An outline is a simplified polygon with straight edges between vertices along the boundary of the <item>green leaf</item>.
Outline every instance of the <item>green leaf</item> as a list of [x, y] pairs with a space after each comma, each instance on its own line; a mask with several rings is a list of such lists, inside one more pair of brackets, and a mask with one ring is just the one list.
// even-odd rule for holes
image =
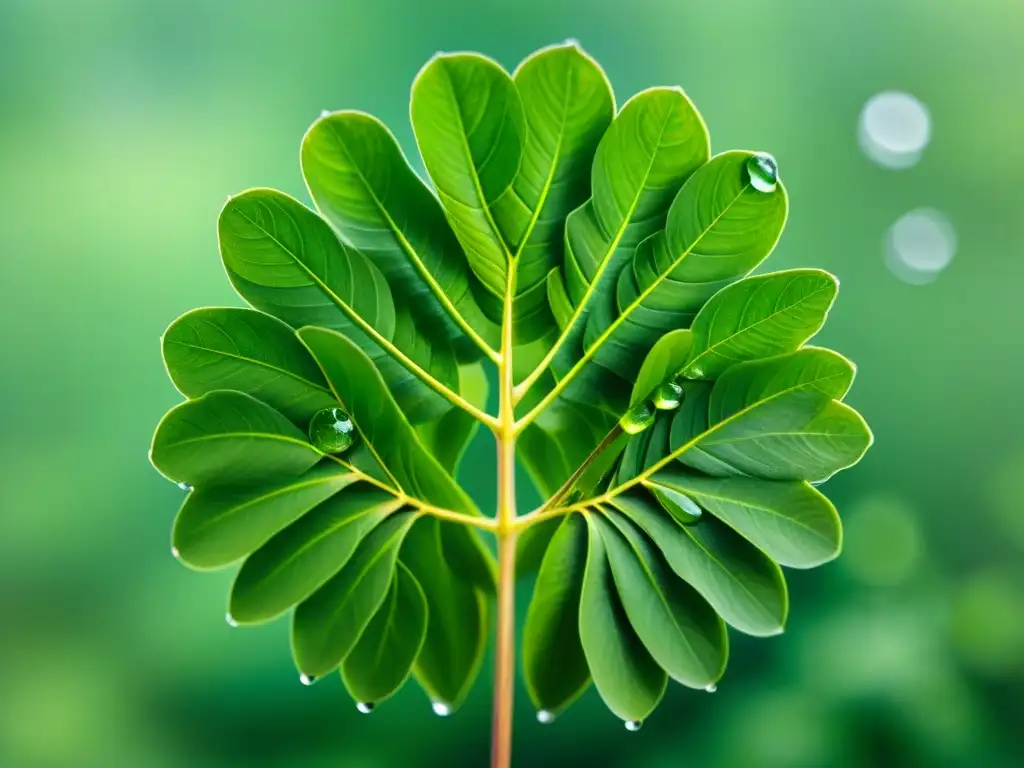
[[[771, 636], [783, 632], [788, 612], [788, 595], [784, 578], [778, 565], [726, 525], [711, 517], [702, 517], [698, 523], [684, 526], [659, 509], [651, 498], [632, 492], [616, 497], [612, 503], [647, 533], [664, 556], [670, 568], [701, 595], [727, 623], [747, 634], [757, 636]], [[658, 482], [652, 482], [650, 487], [657, 487]]]
[[587, 556], [587, 527], [582, 515], [572, 514], [561, 521], [543, 559], [529, 607], [523, 632], [523, 666], [525, 682], [532, 702], [537, 709], [555, 715], [572, 704], [590, 683], [590, 673], [580, 639], [580, 601]]
[[[839, 471], [858, 462], [872, 443], [872, 436], [863, 419], [854, 410], [832, 398], [845, 394], [853, 377], [853, 366], [839, 355], [823, 349], [807, 348], [789, 355], [736, 365], [725, 372], [712, 388], [708, 410], [709, 428], [698, 437], [691, 437], [684, 418], [677, 417], [671, 436], [672, 451], [685, 463], [711, 475], [747, 475], [775, 480], [806, 480], [821, 483]], [[690, 447], [698, 449], [691, 457]]]
[[667, 685], [667, 677], [640, 640], [630, 623], [615, 585], [598, 514], [588, 514], [588, 554], [581, 597], [579, 620], [581, 642], [595, 686], [604, 702], [614, 714], [624, 720], [642, 722], [660, 702]]
[[562, 275], [553, 272], [549, 280], [563, 280], [565, 286], [548, 290], [566, 294], [576, 310], [564, 329], [560, 368], [566, 368], [581, 357], [584, 332], [588, 348], [616, 316], [614, 285], [619, 273], [641, 241], [662, 228], [673, 197], [688, 177], [708, 160], [710, 152], [706, 127], [695, 108], [679, 88], [652, 88], [638, 94], [625, 103], [599, 144], [591, 174], [591, 199], [566, 219], [566, 249]]
[[318, 367], [289, 326], [270, 316], [253, 310], [237, 308], [203, 308], [188, 312], [173, 322], [162, 337], [163, 354], [169, 375], [180, 392], [192, 399], [215, 390], [234, 390], [246, 393], [273, 407], [297, 424], [305, 424], [315, 412], [335, 404]]
[[487, 639], [489, 625], [487, 600], [483, 592], [467, 581], [457, 578], [449, 559], [449, 551], [444, 533], [454, 527], [431, 517], [424, 517], [413, 526], [403, 546], [401, 557], [422, 587], [427, 600], [429, 617], [427, 635], [414, 667], [415, 677], [433, 701], [454, 711], [462, 704], [479, 672]]
[[723, 289], [710, 299], [699, 312], [692, 325], [693, 339], [692, 355], [686, 364], [684, 375], [700, 379], [714, 379], [736, 363], [766, 358], [797, 350], [820, 330], [836, 297], [838, 282], [833, 276], [820, 270], [802, 269], [768, 274], [747, 278]]
[[[416, 432], [424, 446], [438, 461], [445, 470], [454, 477], [462, 458], [479, 427], [479, 423], [472, 415], [457, 407], [453, 407], [443, 415], [431, 421], [416, 425]], [[459, 393], [468, 401], [481, 410], [485, 410], [488, 398], [489, 386], [486, 373], [480, 364], [459, 366]]]
[[399, 561], [386, 598], [343, 663], [342, 676], [350, 695], [358, 702], [376, 704], [389, 698], [404, 684], [423, 645], [428, 628], [428, 612], [426, 598], [421, 587], [409, 570]]
[[403, 503], [390, 494], [367, 484], [358, 484], [327, 500], [270, 539], [244, 562], [233, 584], [230, 599], [230, 614], [237, 623], [257, 623], [274, 618], [309, 596], [344, 566], [366, 533], [377, 526], [388, 514], [397, 510]]
[[542, 336], [551, 326], [546, 287], [547, 273], [560, 262], [563, 254], [564, 224], [566, 216], [589, 198], [591, 164], [599, 142], [614, 116], [614, 100], [610, 85], [600, 67], [574, 43], [545, 48], [529, 56], [516, 70], [513, 79], [523, 105], [527, 127], [522, 160], [512, 186], [494, 203], [493, 216], [517, 263], [515, 308], [517, 344], [525, 344]]
[[227, 273], [238, 293], [256, 308], [276, 316], [295, 328], [313, 324], [340, 331], [360, 346], [377, 365], [402, 408], [414, 422], [427, 420], [447, 410], [450, 405], [438, 392], [457, 387], [457, 364], [450, 345], [432, 344], [417, 330], [417, 321], [407, 308], [397, 309], [382, 271], [357, 250], [340, 242], [328, 223], [293, 198], [274, 190], [253, 189], [231, 198], [221, 213], [218, 229], [222, 256]]
[[503, 300], [506, 294], [507, 269], [510, 255], [493, 215], [492, 208], [514, 181], [523, 155], [526, 127], [522, 103], [511, 79], [495, 62], [477, 54], [456, 53], [435, 56], [418, 74], [412, 87], [411, 116], [414, 133], [425, 164], [455, 234], [462, 246], [471, 268], [488, 291]]
[[196, 568], [209, 569], [226, 566], [255, 551], [281, 530], [316, 506], [356, 481], [358, 476], [342, 466], [327, 460], [302, 475], [275, 482], [245, 486], [218, 486], [197, 489], [189, 494], [175, 520], [172, 539], [174, 548], [182, 561]]
[[714, 157], [687, 180], [669, 209], [665, 229], [639, 244], [630, 262], [619, 272], [616, 290], [616, 311], [603, 317], [592, 317], [587, 328], [587, 346], [594, 348], [593, 360], [610, 371], [627, 370], [639, 364], [656, 340], [669, 330], [689, 326], [700, 307], [721, 288], [751, 271], [770, 254], [780, 236], [786, 219], [788, 204], [784, 188], [780, 183], [772, 193], [759, 192], [750, 185], [746, 166], [752, 152], [727, 152]]
[[[404, 493], [444, 509], [475, 515], [481, 514], [467, 494], [432, 456], [424, 449], [415, 432], [388, 391], [374, 366], [355, 344], [337, 332], [308, 326], [297, 332], [320, 366], [336, 398], [350, 414], [363, 442], [370, 448]], [[491, 587], [494, 582], [494, 560], [474, 531], [459, 526], [450, 536], [450, 546], [458, 550], [454, 565], [480, 586]]]
[[690, 357], [694, 341], [691, 331], [686, 329], [678, 329], [665, 334], [659, 339], [645, 357], [634, 385], [630, 402], [630, 408], [648, 399], [660, 385], [666, 382], [681, 371], [686, 362]]
[[437, 199], [409, 166], [393, 134], [377, 118], [361, 112], [345, 111], [325, 115], [315, 122], [304, 137], [301, 152], [302, 170], [311, 196], [326, 219], [336, 227], [344, 240], [369, 258], [385, 275], [399, 305], [420, 307], [427, 331], [435, 341], [452, 345], [463, 359], [480, 356], [477, 345], [497, 349], [499, 329], [485, 317], [474, 296], [475, 281]]
[[838, 557], [842, 544], [842, 531], [839, 517], [830, 500], [806, 482], [776, 482], [745, 478], [711, 478], [673, 468], [666, 468], [655, 474], [654, 478], [658, 483], [685, 493], [781, 565], [794, 568], [812, 568]]
[[635, 435], [631, 435], [622, 455], [617, 474], [617, 483], [621, 484], [627, 482], [651, 467], [669, 453], [670, 449], [669, 439], [673, 421], [672, 412], [658, 412], [651, 427]]
[[416, 517], [412, 512], [399, 512], [387, 518], [364, 539], [342, 569], [295, 609], [292, 625], [292, 648], [299, 671], [313, 678], [321, 677], [335, 668], [345, 659], [384, 600], [392, 580], [400, 546]]
[[728, 654], [728, 644], [724, 624], [708, 603], [691, 587], [672, 573], [661, 554], [635, 525], [616, 512], [605, 510], [604, 517], [594, 514], [593, 519], [604, 540], [616, 586], [631, 625], [655, 661], [676, 681], [693, 688], [702, 689], [718, 680], [724, 672]]
[[305, 436], [278, 411], [246, 394], [230, 391], [214, 391], [194, 400], [183, 403], [169, 411], [157, 427], [150, 453], [151, 461], [160, 472], [173, 481], [199, 487], [268, 482], [278, 478], [294, 477], [308, 470], [322, 458], [322, 454], [306, 442]]

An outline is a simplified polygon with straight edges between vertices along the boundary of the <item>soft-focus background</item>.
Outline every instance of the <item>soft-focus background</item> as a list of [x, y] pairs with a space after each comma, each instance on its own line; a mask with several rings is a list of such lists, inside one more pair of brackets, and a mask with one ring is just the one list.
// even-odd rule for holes
[[[627, 733], [592, 692], [553, 726], [539, 726], [520, 687], [515, 752], [522, 766], [1013, 766], [1024, 751], [1024, 332], [1024, 5], [1018, 0], [718, 0], [459, 1], [401, 0], [0, 0], [0, 765], [15, 768], [211, 766], [481, 766], [488, 752], [489, 670], [460, 714], [442, 721], [414, 685], [369, 717], [359, 715], [335, 680], [303, 688], [289, 660], [286, 623], [234, 631], [222, 620], [230, 573], [196, 574], [178, 565], [169, 553], [169, 529], [181, 492], [151, 469], [145, 456], [154, 423], [178, 399], [160, 364], [158, 336], [179, 313], [198, 305], [236, 304], [216, 254], [215, 218], [227, 194], [255, 185], [275, 186], [304, 198], [297, 142], [320, 110], [353, 107], [377, 113], [412, 147], [406, 103], [412, 77], [434, 50], [476, 48], [511, 68], [534, 48], [573, 36], [605, 66], [621, 101], [650, 84], [682, 84], [711, 127], [714, 149], [764, 149], [776, 154], [793, 203], [789, 225], [770, 267], [825, 267], [842, 278], [841, 298], [819, 342], [840, 349], [860, 365], [852, 402], [867, 415], [878, 441], [862, 465], [827, 486], [848, 525], [843, 559], [818, 571], [792, 574], [793, 614], [786, 636], [755, 642], [735, 634], [731, 669], [714, 696], [675, 688], [639, 734]], [[467, 462], [478, 473], [493, 466], [488, 450]]]

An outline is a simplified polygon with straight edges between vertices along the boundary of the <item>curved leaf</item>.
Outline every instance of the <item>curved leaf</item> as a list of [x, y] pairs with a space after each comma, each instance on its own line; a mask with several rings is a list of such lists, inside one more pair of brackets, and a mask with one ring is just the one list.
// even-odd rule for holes
[[318, 678], [336, 668], [352, 649], [386, 596], [392, 580], [401, 543], [416, 517], [412, 512], [399, 512], [386, 519], [365, 538], [342, 569], [295, 609], [292, 625], [292, 649], [298, 669], [307, 676]]
[[422, 589], [410, 571], [399, 561], [386, 598], [343, 663], [342, 676], [350, 695], [358, 702], [376, 704], [390, 697], [404, 684], [423, 645], [426, 636], [428, 621], [427, 601]]
[[690, 526], [681, 525], [656, 506], [650, 499], [638, 494], [624, 494], [614, 499], [612, 503], [644, 530], [664, 556], [671, 569], [698, 592], [728, 624], [747, 634], [757, 636], [771, 636], [783, 632], [788, 612], [788, 594], [784, 578], [778, 565], [724, 524], [710, 517]]
[[842, 544], [842, 531], [839, 517], [831, 501], [806, 482], [776, 482], [746, 478], [719, 478], [707, 477], [675, 468], [666, 468], [653, 475], [657, 482], [685, 493], [698, 502], [703, 508], [728, 525], [778, 563], [793, 568], [812, 568], [838, 557]]
[[541, 49], [523, 61], [512, 76], [524, 108], [526, 128], [522, 162], [511, 187], [494, 203], [494, 218], [516, 261], [516, 342], [523, 345], [540, 337], [551, 326], [546, 287], [547, 274], [562, 259], [565, 217], [590, 197], [590, 166], [600, 140], [614, 116], [614, 99], [607, 79], [597, 63], [573, 43]]
[[325, 115], [313, 124], [302, 141], [301, 158], [303, 174], [313, 200], [326, 219], [334, 225], [344, 239], [377, 265], [386, 277], [399, 304], [419, 307], [433, 338], [452, 345], [463, 359], [480, 355], [476, 344], [494, 350], [498, 344], [499, 329], [484, 316], [476, 300], [467, 262], [437, 199], [409, 166], [394, 136], [380, 120], [363, 112], [344, 111]]
[[488, 603], [483, 592], [464, 580], [456, 578], [449, 560], [449, 552], [443, 529], [452, 527], [430, 517], [424, 517], [413, 526], [402, 548], [401, 557], [421, 586], [426, 597], [429, 617], [426, 638], [414, 666], [415, 677], [431, 699], [453, 711], [462, 704], [480, 670], [489, 627]]
[[328, 460], [304, 474], [274, 483], [240, 486], [201, 488], [189, 494], [175, 521], [172, 537], [173, 547], [182, 561], [196, 568], [208, 569], [226, 566], [255, 551], [281, 530], [316, 506], [356, 481], [359, 476]]
[[272, 619], [308, 597], [344, 566], [365, 534], [402, 505], [393, 495], [372, 486], [364, 484], [354, 486], [322, 503], [273, 537], [246, 559], [235, 579], [230, 596], [230, 614], [237, 623], [255, 623]]
[[157, 427], [150, 453], [151, 461], [160, 472], [173, 481], [194, 486], [260, 483], [298, 475], [309, 469], [322, 458], [322, 454], [310, 445], [303, 434], [278, 411], [246, 394], [230, 391], [214, 391], [194, 400], [180, 404], [168, 412]]
[[744, 279], [718, 292], [701, 309], [692, 325], [693, 339], [692, 355], [686, 363], [684, 375], [692, 378], [714, 379], [736, 363], [766, 358], [797, 350], [820, 330], [836, 297], [838, 282], [833, 276], [820, 270], [800, 269], [762, 275]]
[[188, 397], [195, 398], [215, 390], [234, 390], [246, 393], [273, 407], [297, 424], [304, 424], [319, 410], [336, 404], [319, 369], [290, 327], [273, 317], [250, 309], [234, 308], [202, 308], [186, 313], [172, 323], [162, 337], [162, 351], [169, 375], [180, 392]]
[[691, 355], [694, 341], [691, 331], [686, 329], [678, 329], [665, 334], [658, 340], [647, 354], [641, 366], [631, 395], [630, 406], [634, 406], [649, 398], [657, 388], [681, 371]]
[[[781, 357], [736, 365], [725, 372], [712, 389], [708, 409], [709, 429], [695, 439], [675, 425], [686, 423], [677, 417], [671, 436], [672, 449], [683, 462], [712, 475], [749, 475], [766, 479], [823, 481], [862, 458], [873, 438], [862, 418], [853, 409], [831, 398], [846, 393], [853, 376], [853, 366], [841, 356], [826, 350], [809, 348]], [[689, 446], [699, 450], [690, 457]], [[703, 459], [710, 456], [714, 464]]]
[[610, 710], [623, 720], [642, 722], [655, 708], [664, 694], [667, 684], [667, 676], [644, 646], [631, 625], [616, 589], [598, 514], [588, 514], [588, 553], [581, 596], [579, 621], [581, 642], [594, 683], [601, 697]]
[[560, 524], [544, 556], [529, 607], [523, 632], [523, 672], [530, 698], [537, 709], [555, 715], [569, 706], [590, 685], [590, 673], [581, 643], [579, 617], [581, 595], [587, 556], [587, 526], [581, 515], [569, 514]]
[[641, 531], [620, 514], [606, 509], [603, 517], [594, 514], [593, 519], [603, 536], [615, 583], [630, 623], [653, 658], [674, 680], [693, 688], [702, 689], [718, 680], [724, 671], [728, 654], [728, 644], [724, 624], [708, 603], [691, 587], [670, 571], [662, 556]]
[[[457, 407], [453, 407], [446, 413], [434, 420], [416, 425], [415, 429], [423, 445], [438, 461], [445, 470], [454, 477], [462, 458], [479, 428], [479, 423], [472, 415]], [[489, 386], [486, 373], [480, 364], [459, 366], [459, 392], [462, 397], [481, 410], [485, 410], [489, 392]]]
[[510, 255], [490, 209], [513, 182], [520, 166], [526, 131], [523, 107], [511, 77], [493, 61], [476, 53], [437, 54], [419, 73], [412, 86], [411, 115], [413, 128], [422, 157], [454, 232], [464, 250], [470, 266], [481, 282], [493, 295], [503, 299], [506, 293], [507, 270]]
[[[439, 507], [464, 513], [479, 515], [479, 511], [462, 488], [422, 446], [416, 434], [391, 396], [374, 366], [355, 344], [337, 332], [320, 328], [308, 327], [299, 330], [299, 336], [317, 361], [337, 399], [350, 414], [363, 442], [369, 447], [405, 493]], [[490, 588], [494, 582], [494, 559], [480, 541], [476, 532], [460, 526], [449, 535], [449, 545], [458, 551], [453, 565], [478, 585]]]
[[222, 257], [228, 275], [239, 294], [256, 308], [276, 316], [294, 327], [316, 325], [342, 331], [372, 358], [411, 421], [424, 421], [445, 411], [450, 404], [437, 392], [457, 387], [457, 364], [450, 345], [432, 344], [417, 330], [417, 323], [408, 308], [397, 309], [383, 273], [360, 252], [340, 242], [328, 223], [293, 198], [275, 190], [253, 189], [229, 199], [220, 216], [218, 230]]

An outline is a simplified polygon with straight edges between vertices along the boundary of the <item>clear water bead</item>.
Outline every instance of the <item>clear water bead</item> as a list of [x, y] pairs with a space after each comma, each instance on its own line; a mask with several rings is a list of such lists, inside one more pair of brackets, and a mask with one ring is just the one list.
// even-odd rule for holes
[[451, 715], [452, 711], [451, 706], [446, 703], [439, 701], [433, 701], [431, 706], [434, 713], [442, 718]]
[[324, 408], [313, 415], [309, 425], [309, 436], [311, 444], [325, 454], [341, 454], [348, 450], [355, 441], [355, 427], [348, 413], [340, 407]]
[[632, 732], [636, 732], [640, 730], [642, 726], [642, 721], [638, 720], [625, 721], [625, 727], [628, 731]]
[[661, 410], [672, 410], [679, 407], [683, 398], [683, 389], [677, 382], [671, 381], [663, 384], [656, 390], [653, 396], [653, 403], [656, 409]]
[[308, 675], [302, 672], [299, 677], [300, 683], [305, 686], [311, 686], [316, 682], [317, 678], [314, 676]]
[[646, 401], [631, 408], [620, 420], [620, 425], [624, 432], [631, 435], [638, 434], [651, 426], [655, 420], [656, 410], [652, 402]]
[[237, 621], [233, 618], [229, 611], [225, 616], [226, 623], [231, 627], [238, 627], [239, 625]]
[[772, 155], [765, 153], [757, 153], [748, 159], [746, 167], [751, 186], [756, 190], [763, 193], [770, 193], [776, 189], [778, 182], [778, 164]]
[[711, 683], [706, 686], [704, 690], [709, 693], [715, 693], [717, 690], [717, 685], [713, 683]]
[[359, 712], [363, 714], [370, 714], [375, 708], [375, 704], [372, 702], [357, 702], [356, 707]]
[[193, 486], [185, 482], [180, 482], [176, 484], [180, 490], [187, 492], [191, 492], [194, 489]]
[[549, 724], [553, 723], [555, 719], [555, 715], [551, 711], [545, 710], [539, 710], [536, 715], [538, 722], [542, 724]]

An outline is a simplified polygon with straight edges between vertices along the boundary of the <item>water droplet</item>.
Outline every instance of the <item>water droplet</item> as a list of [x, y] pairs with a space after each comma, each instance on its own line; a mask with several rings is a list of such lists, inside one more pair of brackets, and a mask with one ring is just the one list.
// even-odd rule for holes
[[375, 708], [375, 704], [372, 702], [357, 702], [356, 707], [359, 712], [363, 714], [370, 714]]
[[228, 194], [226, 200], [229, 204], [232, 200], [234, 195]]
[[182, 491], [189, 492], [193, 491], [193, 486], [184, 482], [180, 482], [176, 484]]
[[923, 285], [934, 281], [943, 270], [948, 267], [955, 255], [957, 244], [956, 232], [949, 220], [940, 212], [933, 209], [921, 208], [907, 213], [894, 223], [887, 233], [885, 247], [885, 259], [889, 268], [900, 280], [913, 285]]
[[237, 621], [233, 618], [229, 611], [228, 613], [225, 614], [226, 623], [231, 627], [238, 627], [239, 625]]
[[539, 710], [536, 715], [538, 722], [542, 724], [550, 724], [554, 722], [556, 715], [550, 711], [546, 710]]
[[636, 732], [640, 730], [642, 726], [642, 721], [638, 720], [625, 721], [625, 727], [628, 731], [632, 732]]
[[324, 118], [328, 117], [331, 113], [330, 110], [324, 109], [320, 111], [320, 118]]
[[323, 453], [332, 454], [341, 454], [348, 450], [353, 444], [355, 440], [355, 427], [348, 413], [342, 409], [337, 407], [323, 409], [314, 414], [309, 425], [309, 435], [311, 444]]
[[578, 39], [570, 37], [571, 38], [566, 38], [562, 43], [567, 46], [580, 47], [580, 43]]
[[769, 193], [775, 190], [778, 182], [778, 165], [773, 156], [767, 153], [756, 153], [747, 160], [746, 167], [751, 186], [758, 192]]
[[636, 405], [628, 411], [620, 420], [620, 425], [624, 432], [631, 435], [640, 433], [648, 428], [653, 424], [656, 415], [656, 411], [652, 403], [646, 401]]
[[931, 138], [931, 118], [925, 106], [913, 96], [907, 93], [895, 91], [877, 93], [867, 101], [861, 112], [858, 128], [858, 140], [863, 152], [877, 164], [890, 169], [904, 169], [912, 167], [919, 161]]
[[692, 366], [685, 371], [683, 375], [685, 379], [692, 380], [698, 380], [704, 377], [705, 373], [700, 366]]
[[452, 711], [451, 706], [446, 703], [439, 701], [433, 701], [431, 705], [434, 713], [442, 718], [451, 715]]
[[713, 683], [711, 683], [706, 686], [704, 690], [708, 693], [715, 693], [717, 690], [717, 685]]
[[172, 556], [176, 559], [180, 559], [180, 553], [177, 547], [173, 546], [171, 548], [171, 552]]
[[682, 387], [677, 383], [672, 380], [661, 385], [655, 392], [653, 396], [653, 403], [656, 409], [661, 410], [672, 410], [679, 407], [682, 401], [684, 392]]
[[299, 677], [300, 683], [305, 686], [310, 686], [314, 684], [318, 679], [314, 676], [308, 675], [302, 672]]

